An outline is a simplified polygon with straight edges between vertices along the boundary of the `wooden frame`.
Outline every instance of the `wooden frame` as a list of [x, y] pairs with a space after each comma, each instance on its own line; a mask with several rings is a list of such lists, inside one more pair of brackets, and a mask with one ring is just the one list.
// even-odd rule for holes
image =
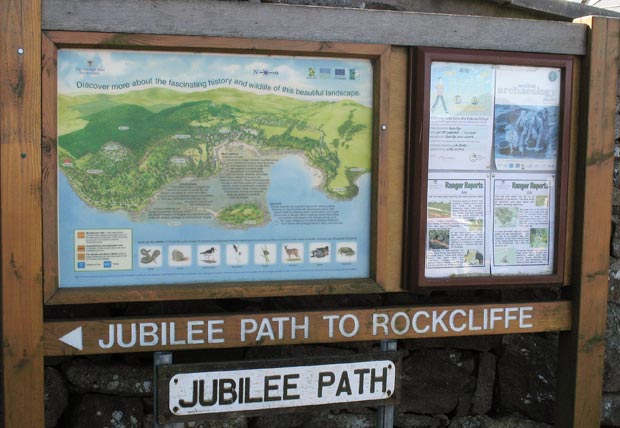
[[[35, 0], [29, 1], [2, 2], [0, 9], [0, 44], [3, 60], [0, 64], [0, 154], [2, 177], [2, 275], [3, 383], [4, 425], [38, 428], [44, 425], [43, 374], [42, 254], [41, 209], [41, 154], [50, 144], [40, 139], [41, 30], [60, 30], [152, 33], [282, 39], [349, 41], [405, 46], [430, 46], [581, 55], [584, 59], [580, 89], [582, 100], [572, 111], [580, 110], [580, 159], [577, 165], [574, 253], [566, 264], [566, 277], [572, 277], [573, 320], [571, 331], [561, 334], [557, 425], [564, 427], [599, 427], [607, 286], [615, 102], [618, 50], [618, 20], [595, 17], [582, 18], [572, 23], [481, 17], [289, 6], [208, 0], [198, 3], [192, 0], [110, 1], [104, 14], [92, 12], [102, 8], [99, 0]], [[401, 48], [392, 47], [390, 108], [399, 107], [403, 100], [396, 100], [406, 87], [402, 80], [393, 85], [404, 68], [394, 72], [395, 51], [399, 51], [399, 64], [403, 65]], [[391, 117], [388, 151], [395, 150], [390, 165], [403, 164]], [[218, 289], [212, 296], [237, 297], [245, 295], [242, 287], [230, 286], [230, 290]], [[386, 203], [393, 207], [401, 200], [397, 190], [389, 193]], [[389, 271], [387, 284], [397, 283], [401, 273]], [[93, 302], [110, 300], [108, 296], [92, 293]], [[506, 38], [508, 34], [524, 34], [528, 37]], [[133, 299], [149, 300], [136, 291]], [[436, 28], [451, 28], [449, 32], [436, 33]], [[70, 295], [64, 295], [65, 303], [75, 302]], [[558, 330], [557, 325], [550, 325], [545, 331]], [[485, 37], [480, 39], [480, 28], [484, 28]]]
[[[391, 47], [383, 45], [309, 42], [201, 37], [62, 32], [46, 32], [43, 38], [43, 129], [44, 153], [43, 162], [44, 176], [43, 187], [44, 279], [45, 301], [49, 304], [84, 303], [136, 300], [142, 301], [237, 297], [357, 293], [395, 291], [400, 290], [400, 277], [394, 273], [400, 271], [400, 246], [390, 250], [387, 238], [400, 232], [402, 221], [394, 212], [388, 222], [388, 206], [381, 202], [389, 199], [388, 186], [401, 189], [398, 171], [388, 170], [386, 165], [395, 163], [402, 154], [388, 147], [390, 113], [390, 69]], [[372, 186], [370, 277], [366, 279], [282, 281], [269, 281], [242, 283], [220, 283], [141, 286], [58, 288], [57, 220], [56, 203], [57, 197], [56, 110], [56, 51], [63, 48], [104, 48], [176, 51], [244, 53], [359, 58], [372, 59], [374, 71], [373, 163]]]
[[[407, 252], [405, 259], [407, 288], [445, 288], [461, 286], [484, 288], [500, 286], [556, 286], [564, 283], [566, 248], [568, 190], [571, 147], [571, 128], [573, 72], [573, 57], [557, 55], [528, 54], [509, 52], [496, 52], [432, 48], [418, 48], [415, 57], [412, 48], [412, 79], [415, 83], [409, 99], [413, 100], [408, 151], [408, 174], [409, 180], [407, 193], [409, 200], [407, 207]], [[447, 62], [501, 65], [510, 65], [552, 67], [561, 69], [560, 123], [557, 165], [556, 175], [554, 252], [553, 273], [549, 275], [485, 275], [430, 278], [425, 276], [427, 217], [427, 193], [429, 146], [430, 99], [430, 76], [431, 64], [436, 61]]]

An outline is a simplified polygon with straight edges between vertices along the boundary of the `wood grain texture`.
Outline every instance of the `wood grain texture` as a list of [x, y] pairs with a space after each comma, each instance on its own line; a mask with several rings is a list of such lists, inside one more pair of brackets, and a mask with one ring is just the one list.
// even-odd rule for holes
[[79, 31], [46, 31], [47, 37], [59, 46], [67, 48], [115, 48], [135, 50], [170, 50], [244, 53], [312, 55], [365, 58], [376, 58], [385, 53], [387, 46], [375, 44], [294, 40], [258, 39], [175, 35], [116, 33], [87, 32]]
[[374, 101], [373, 124], [373, 154], [372, 158], [373, 184], [371, 192], [372, 209], [371, 214], [371, 229], [370, 233], [371, 239], [371, 271], [370, 276], [376, 279], [381, 285], [385, 280], [385, 271], [388, 263], [387, 250], [389, 244], [387, 240], [388, 220], [388, 207], [386, 203], [386, 196], [388, 189], [388, 169], [386, 164], [388, 151], [389, 135], [388, 129], [382, 129], [389, 121], [390, 78], [391, 63], [391, 48], [387, 48], [378, 61], [375, 61], [373, 78], [374, 84], [373, 97]]
[[570, 150], [567, 175], [567, 183], [568, 189], [566, 215], [566, 240], [564, 266], [564, 285], [568, 286], [572, 280], [572, 270], [573, 240], [575, 231], [574, 226], [575, 196], [577, 156], [579, 135], [580, 86], [581, 82], [581, 60], [578, 58], [574, 59], [572, 94], [571, 119], [570, 139]]
[[55, 44], [46, 36], [42, 34], [42, 108], [43, 112], [41, 116], [42, 124], [42, 155], [42, 172], [42, 200], [43, 252], [43, 277], [44, 301], [49, 300], [54, 294], [58, 285], [58, 244], [57, 189], [57, 76], [56, 72], [57, 52]]
[[[571, 304], [567, 300], [541, 303], [472, 305], [376, 308], [372, 309], [248, 314], [219, 314], [196, 317], [163, 317], [140, 319], [89, 320], [66, 322], [47, 322], [44, 328], [45, 354], [49, 356], [164, 351], [187, 349], [207, 349], [261, 346], [384, 340], [468, 336], [487, 334], [531, 333], [549, 331], [565, 331], [571, 328]], [[137, 338], [131, 347], [132, 329], [135, 335], [141, 331], [140, 322], [146, 326], [141, 329], [150, 331], [167, 329], [166, 345], [162, 345], [162, 338], [155, 344], [146, 345]], [[496, 321], [491, 329], [491, 311], [496, 310], [499, 315], [507, 308], [511, 308], [511, 316], [516, 317], [521, 307], [530, 318], [524, 319], [522, 328], [516, 318], [506, 321], [506, 316]], [[78, 327], [82, 327], [82, 351], [58, 340]], [[114, 343], [107, 348], [100, 345], [99, 340], [108, 345], [110, 327], [116, 336], [121, 331], [124, 347]], [[355, 334], [341, 335], [338, 329], [342, 319], [345, 331], [351, 334], [354, 330], [353, 316], [357, 318], [359, 330]], [[297, 329], [293, 338], [291, 316], [296, 318], [296, 326], [307, 324], [307, 331]], [[486, 319], [488, 329], [469, 329], [469, 324], [481, 328]], [[192, 341], [188, 336], [188, 325], [191, 321], [193, 325]], [[433, 310], [442, 321], [433, 321]], [[248, 331], [246, 335], [241, 334], [242, 326]], [[330, 317], [335, 320], [330, 330]], [[449, 327], [452, 321], [456, 329], [441, 327]], [[412, 327], [414, 317], [417, 330]], [[170, 333], [173, 322], [175, 333]], [[251, 327], [257, 327], [253, 332], [248, 332]], [[214, 329], [209, 329], [210, 320]], [[214, 332], [209, 340], [209, 331]], [[378, 322], [373, 321], [376, 314]], [[169, 344], [174, 340], [176, 345]], [[427, 313], [416, 316], [420, 312]]]
[[143, 286], [64, 288], [56, 289], [52, 298], [46, 303], [52, 305], [69, 304], [124, 302], [132, 301], [137, 302], [177, 300], [216, 299], [263, 297], [353, 294], [382, 293], [383, 289], [372, 279], [351, 279], [349, 280], [319, 280], [315, 281], [307, 280], [291, 282], [284, 281], [229, 283], [186, 284]]
[[0, 101], [0, 175], [2, 270], [2, 320], [4, 427], [40, 428], [44, 425], [44, 385], [42, 331], [43, 323], [41, 297], [42, 289], [41, 231], [40, 94], [41, 70], [40, 1], [7, 0], [0, 2]]
[[212, 0], [137, 0], [129, 2], [122, 0], [107, 0], [104, 7], [98, 0], [46, 0], [43, 11], [43, 29], [59, 30], [175, 34], [254, 38], [292, 39], [322, 41], [339, 41], [410, 46], [427, 46], [471, 48], [473, 43], [479, 49], [575, 54], [585, 54], [585, 31], [584, 26], [570, 23], [468, 16], [458, 16], [389, 11], [259, 4], [247, 2], [223, 2]]
[[600, 424], [608, 285], [609, 238], [611, 229], [611, 202], [614, 153], [614, 139], [618, 50], [620, 39], [620, 20], [586, 16], [575, 21], [588, 25], [588, 51], [582, 72], [579, 161], [577, 168], [577, 179], [573, 268], [573, 299], [574, 303], [573, 322], [574, 327], [571, 332], [561, 335], [558, 392], [558, 406], [557, 425], [563, 427], [597, 428]]
[[401, 291], [403, 287], [401, 275], [402, 271], [403, 245], [404, 197], [405, 164], [407, 109], [408, 49], [400, 47], [392, 47], [390, 66], [390, 85], [389, 98], [388, 133], [385, 163], [387, 187], [384, 198], [387, 225], [385, 237], [386, 241], [385, 260], [386, 265], [381, 283], [386, 291]]

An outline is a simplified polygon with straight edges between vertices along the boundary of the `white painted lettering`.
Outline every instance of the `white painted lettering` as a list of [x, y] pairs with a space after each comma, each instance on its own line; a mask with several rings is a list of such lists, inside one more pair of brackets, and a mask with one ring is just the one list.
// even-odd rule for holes
[[290, 317], [273, 317], [272, 320], [277, 323], [277, 336], [278, 340], [282, 340], [284, 337], [284, 323], [288, 321], [290, 321]]
[[333, 339], [334, 335], [334, 321], [338, 319], [340, 317], [337, 315], [325, 315], [321, 318], [328, 321], [328, 337]]
[[215, 337], [215, 335], [223, 333], [223, 328], [219, 327], [224, 324], [224, 320], [207, 320], [207, 343], [222, 343], [226, 340], [221, 337]]
[[270, 320], [267, 318], [263, 318], [260, 325], [259, 330], [256, 337], [256, 341], [262, 341], [265, 336], [269, 339], [275, 342], [275, 338], [273, 330], [271, 326]]
[[373, 332], [373, 336], [378, 336], [378, 330], [380, 327], [383, 328], [383, 334], [388, 336], [388, 327], [387, 325], [389, 318], [387, 314], [381, 313], [375, 313], [372, 317]]
[[[391, 320], [391, 327], [392, 331], [398, 335], [402, 335], [406, 333], [410, 329], [411, 323], [408, 315], [404, 312], [398, 312], [394, 314]], [[402, 322], [403, 327], [399, 329], [398, 326], [398, 320], [400, 319], [404, 320]]]
[[433, 311], [432, 315], [432, 330], [434, 333], [437, 332], [437, 327], [440, 326], [444, 332], [448, 332], [449, 331], [443, 320], [443, 319], [446, 315], [448, 312], [448, 310], [444, 310], [439, 315], [437, 311]]
[[522, 328], [526, 329], [533, 328], [533, 324], [529, 323], [525, 323], [526, 318], [527, 319], [532, 319], [533, 316], [531, 312], [533, 311], [533, 307], [531, 306], [526, 306], [528, 307], [523, 307], [519, 308], [519, 327]]
[[[342, 336], [347, 337], [352, 337], [358, 334], [359, 330], [359, 320], [355, 315], [351, 314], [346, 314], [340, 319], [339, 324], [339, 331]], [[346, 323], [349, 319], [353, 321], [353, 329], [349, 331], [346, 330]]]
[[418, 318], [422, 316], [428, 319], [430, 319], [431, 318], [429, 313], [425, 311], [418, 311], [413, 315], [412, 320], [412, 325], [415, 332], [419, 334], [423, 334], [427, 333], [430, 329], [430, 324], [423, 328], [418, 327]]
[[164, 346], [168, 344], [167, 337], [168, 337], [168, 333], [167, 328], [168, 330], [167, 322], [163, 322], [162, 324], [161, 333], [161, 342], [162, 346]]
[[300, 325], [297, 325], [297, 317], [292, 317], [291, 324], [291, 338], [296, 340], [297, 336], [297, 330], [299, 330], [303, 331], [303, 335], [304, 339], [308, 339], [309, 337], [309, 318], [308, 316], [304, 316], [304, 323]]
[[241, 320], [240, 329], [240, 341], [244, 343], [247, 339], [247, 334], [251, 333], [255, 333], [257, 331], [258, 325], [257, 321], [251, 318], [247, 318], [246, 320], [245, 318]]
[[466, 329], [467, 325], [467, 324], [464, 320], [461, 325], [457, 327], [455, 324], [455, 318], [457, 315], [461, 315], [461, 316], [466, 318], [467, 314], [464, 310], [460, 309], [455, 309], [450, 315], [449, 320], [449, 324], [451, 329], [456, 332], [460, 332]]
[[488, 309], [484, 309], [483, 312], [483, 330], [487, 330], [489, 327], [488, 313]]
[[201, 338], [197, 338], [194, 336], [203, 335], [205, 330], [199, 327], [204, 327], [204, 321], [201, 320], [197, 321], [188, 321], [187, 326], [187, 344], [204, 344], [205, 340]]
[[182, 340], [176, 340], [176, 323], [171, 321], [169, 325], [170, 329], [170, 345], [185, 345], [187, 341], [180, 339]]
[[495, 327], [495, 322], [497, 321], [501, 321], [503, 318], [502, 313], [504, 309], [502, 308], [491, 308], [490, 311], [491, 311], [490, 322], [490, 329], [494, 329]]
[[471, 309], [469, 311], [469, 321], [468, 330], [471, 331], [478, 331], [482, 329], [482, 328], [483, 327], [474, 325], [475, 317], [475, 310]]
[[159, 330], [157, 323], [147, 322], [145, 323], [140, 323], [139, 330], [140, 336], [139, 340], [140, 346], [156, 346], [159, 342], [158, 330]]
[[136, 323], [130, 323], [131, 330], [130, 337], [129, 341], [124, 341], [123, 325], [119, 323], [116, 325], [117, 337], [117, 342], [120, 347], [125, 348], [130, 348], [135, 346], [136, 342]]
[[517, 316], [515, 315], [511, 315], [511, 312], [517, 312], [518, 314], [518, 308], [512, 307], [507, 307], [509, 308], [505, 308], [504, 326], [507, 330], [509, 328], [510, 324], [511, 321], [515, 321], [517, 320]]
[[105, 349], [109, 349], [113, 347], [115, 340], [115, 335], [114, 333], [115, 329], [115, 325], [113, 324], [109, 324], [108, 329], [108, 342], [106, 343], [101, 339], [99, 339], [98, 344], [100, 348]]

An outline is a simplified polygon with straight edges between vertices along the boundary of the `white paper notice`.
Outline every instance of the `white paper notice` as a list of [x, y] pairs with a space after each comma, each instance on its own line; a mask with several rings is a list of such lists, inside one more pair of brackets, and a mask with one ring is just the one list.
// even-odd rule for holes
[[468, 170], [489, 170], [491, 162], [491, 151], [493, 127], [493, 93], [494, 69], [493, 65], [434, 62], [431, 67], [431, 75], [429, 141], [429, 169]]
[[492, 179], [493, 203], [493, 258], [492, 273], [501, 275], [544, 274], [553, 274], [554, 240], [555, 175], [551, 174], [504, 174], [496, 174]]
[[556, 68], [512, 66], [496, 66], [495, 103], [494, 150], [496, 169], [501, 170], [528, 170], [555, 171], [558, 153], [559, 135], [561, 79], [561, 70]]
[[488, 275], [490, 271], [490, 246], [485, 237], [485, 233], [490, 195], [488, 174], [469, 174], [465, 179], [462, 174], [440, 173], [429, 173], [427, 207], [426, 260], [425, 277], [445, 277], [453, 275]]

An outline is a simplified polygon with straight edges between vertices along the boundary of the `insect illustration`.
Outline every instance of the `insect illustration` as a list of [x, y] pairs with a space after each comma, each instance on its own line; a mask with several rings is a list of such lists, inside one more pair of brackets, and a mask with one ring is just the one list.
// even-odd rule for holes
[[139, 261], [143, 264], [148, 264], [153, 263], [157, 264], [157, 259], [161, 253], [158, 249], [153, 250], [152, 254], [151, 253], [152, 250], [146, 249], [144, 248], [140, 250], [142, 256]]

